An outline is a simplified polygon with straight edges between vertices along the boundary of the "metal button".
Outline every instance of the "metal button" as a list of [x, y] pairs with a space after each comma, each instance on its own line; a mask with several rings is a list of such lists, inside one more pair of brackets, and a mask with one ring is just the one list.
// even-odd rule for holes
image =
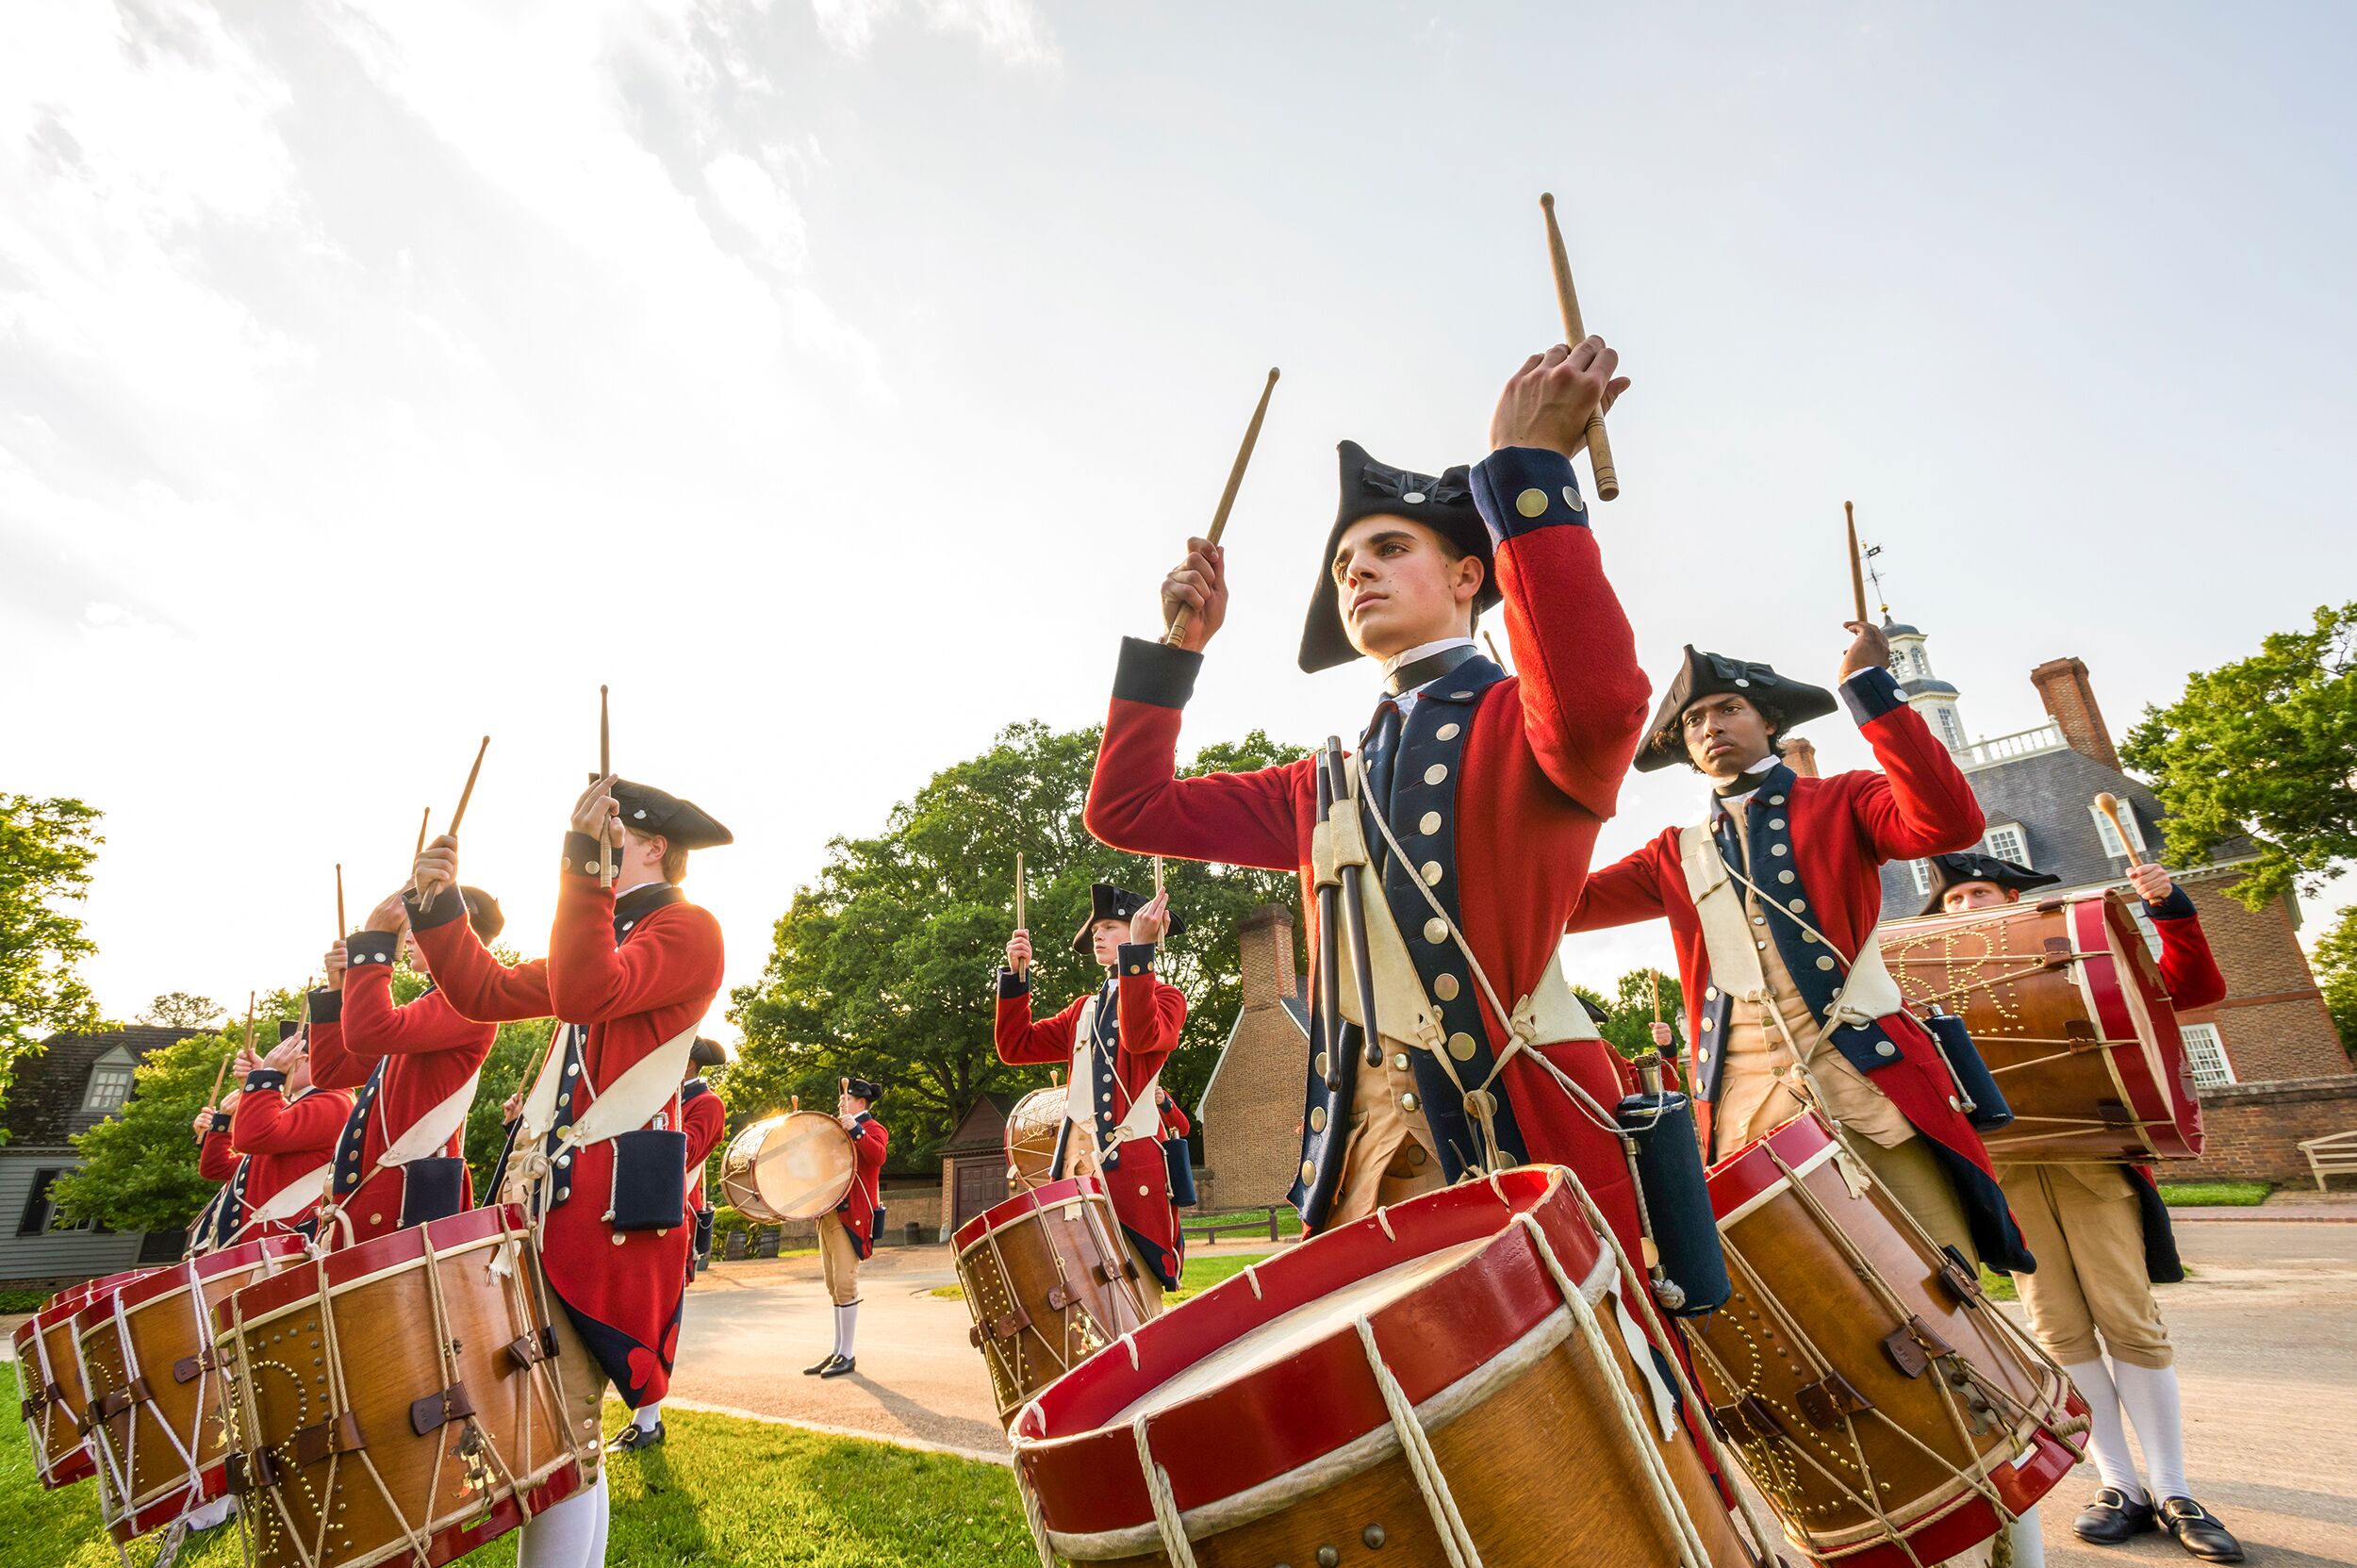
[[1719, 993], [1714, 985], [1706, 987], [1706, 999], [1715, 1000]]
[[1788, 854], [1788, 848], [1781, 843], [1770, 847], [1771, 855], [1781, 857]]
[[1771, 830], [1783, 830], [1786, 826], [1786, 820], [1780, 817], [1770, 818], [1768, 826]]
[[1877, 1042], [1876, 1050], [1879, 1055], [1887, 1056], [1897, 1055], [1897, 1048], [1887, 1040]]
[[1715, 1018], [1706, 1016], [1702, 1021], [1702, 1028], [1706, 1032], [1715, 1030]]
[[1442, 725], [1436, 733], [1436, 739], [1442, 741], [1453, 740], [1461, 731], [1461, 727], [1454, 722]]
[[1477, 1041], [1469, 1033], [1460, 1032], [1450, 1036], [1447, 1042], [1447, 1048], [1452, 1057], [1460, 1062], [1472, 1060], [1478, 1050]]
[[[1574, 486], [1565, 485], [1561, 491], [1566, 505], [1576, 511], [1584, 511], [1584, 504]], [[1370, 1543], [1370, 1544], [1377, 1544], [1380, 1543]]]
[[1309, 1125], [1312, 1132], [1322, 1132], [1327, 1126], [1327, 1118], [1326, 1110], [1322, 1107], [1313, 1107], [1310, 1113]]
[[1785, 883], [1792, 883], [1796, 879], [1796, 875], [1792, 870], [1787, 869], [1777, 873], [1779, 882]]
[[1542, 490], [1533, 487], [1519, 493], [1515, 503], [1517, 510], [1523, 517], [1535, 519], [1546, 511], [1549, 503], [1547, 494]]
[[1330, 1059], [1327, 1052], [1321, 1051], [1317, 1056], [1314, 1068], [1315, 1072], [1320, 1079], [1326, 1078], [1330, 1073]]
[[1432, 987], [1435, 995], [1443, 1001], [1455, 999], [1460, 992], [1460, 983], [1454, 974], [1444, 972], [1435, 978]]
[[1769, 803], [1772, 806], [1781, 806], [1785, 801], [1785, 797], [1781, 794], [1769, 797]]
[[1401, 500], [1407, 504], [1421, 504], [1427, 499], [1423, 491], [1410, 490], [1402, 495]]
[[1806, 908], [1805, 900], [1798, 898], [1789, 900], [1788, 907], [1795, 913], [1805, 912]]
[[1429, 835], [1439, 832], [1442, 824], [1442, 815], [1436, 811], [1425, 813], [1419, 820], [1418, 829], [1419, 834]]
[[1752, 922], [1756, 926], [1763, 926], [1767, 923], [1765, 919], [1764, 916], [1755, 916]]
[[1438, 785], [1448, 777], [1448, 769], [1445, 764], [1435, 763], [1427, 767], [1423, 774], [1424, 783], [1428, 785]]
[[1460, 690], [1449, 694], [1452, 699], [1459, 701], [1469, 700], [1475, 694], [1469, 690]]
[[1315, 1164], [1306, 1159], [1301, 1164], [1299, 1174], [1301, 1181], [1306, 1184], [1314, 1182], [1316, 1176]]
[[1412, 1093], [1406, 1093], [1401, 1096], [1400, 1100], [1401, 1109], [1407, 1113], [1412, 1114], [1418, 1110], [1420, 1102], [1417, 1096]]
[[1424, 927], [1424, 933], [1427, 941], [1436, 944], [1444, 943], [1448, 938], [1449, 933], [1446, 922], [1438, 916], [1426, 920]]
[[1421, 1166], [1426, 1163], [1427, 1154], [1421, 1145], [1410, 1145], [1408, 1154], [1409, 1161], [1411, 1166]]
[[1762, 951], [1766, 950], [1768, 944], [1765, 940], [1760, 940], [1755, 943], [1756, 948]]
[[1404, 1051], [1393, 1055], [1392, 1062], [1393, 1068], [1397, 1071], [1405, 1072], [1410, 1069], [1410, 1059]]
[[1425, 863], [1420, 869], [1420, 874], [1427, 885], [1438, 885], [1444, 876], [1444, 869], [1441, 862], [1434, 860]]
[[1830, 971], [1836, 967], [1835, 959], [1829, 956], [1820, 956], [1816, 961], [1817, 967], [1823, 971]]

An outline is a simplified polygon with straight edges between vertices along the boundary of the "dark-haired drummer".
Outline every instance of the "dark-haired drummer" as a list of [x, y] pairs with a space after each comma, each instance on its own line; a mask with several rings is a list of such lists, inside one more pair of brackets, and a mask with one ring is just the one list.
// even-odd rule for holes
[[[497, 1037], [497, 1025], [462, 1017], [437, 986], [404, 1004], [393, 1000], [392, 967], [404, 954], [412, 967], [430, 976], [431, 969], [409, 930], [403, 894], [395, 892], [372, 909], [361, 931], [327, 949], [325, 987], [310, 994], [314, 1081], [325, 1087], [356, 1090], [353, 1111], [338, 1145], [331, 1200], [349, 1228], [350, 1244], [466, 1211], [474, 1199], [464, 1147], [465, 1125], [481, 1071]], [[484, 942], [494, 940], [504, 925], [497, 901], [481, 888], [460, 888], [470, 926]], [[346, 1244], [342, 1226], [331, 1223], [321, 1242], [332, 1248]]]
[[886, 1157], [888, 1131], [871, 1112], [882, 1092], [881, 1084], [863, 1077], [850, 1077], [843, 1081], [837, 1106], [838, 1119], [853, 1145], [855, 1164], [852, 1181], [834, 1210], [820, 1216], [817, 1225], [823, 1279], [833, 1311], [835, 1341], [831, 1354], [804, 1371], [827, 1379], [855, 1371], [855, 1339], [859, 1303], [858, 1270], [882, 1236], [885, 1213], [881, 1194], [881, 1172]]
[[[2184, 1279], [2166, 1209], [2148, 1168], [2127, 1164], [2004, 1164], [1996, 1171], [2039, 1267], [2016, 1280], [2033, 1336], [2070, 1377], [2090, 1408], [2090, 1446], [2102, 1486], [2074, 1522], [2075, 1534], [2095, 1544], [2115, 1544], [2161, 1527], [2200, 1560], [2239, 1562], [2244, 1553], [2231, 1531], [2188, 1494], [2181, 1398], [2172, 1345], [2151, 1286]], [[2173, 1008], [2183, 1013], [2213, 1005], [2227, 993], [2192, 900], [2157, 865], [2136, 865], [2127, 874], [2160, 941], [2159, 976]], [[1922, 914], [1953, 914], [2008, 904], [2060, 879], [1983, 852], [1939, 855], [1930, 862], [1934, 886]], [[2122, 1410], [2136, 1432], [2151, 1477], [2143, 1484], [2129, 1446]]]
[[200, 1174], [224, 1184], [195, 1225], [192, 1250], [206, 1253], [273, 1234], [308, 1231], [325, 1189], [336, 1141], [352, 1109], [351, 1094], [314, 1085], [306, 1042], [297, 1022], [281, 1020], [279, 1043], [263, 1057], [241, 1048], [235, 1063], [243, 1083], [224, 1111], [200, 1111]]
[[[573, 805], [560, 860], [558, 896], [548, 957], [507, 967], [491, 955], [469, 923], [453, 839], [438, 836], [419, 858], [407, 915], [438, 987], [460, 1015], [486, 1023], [552, 1015], [562, 1022], [540, 1075], [524, 1100], [505, 1194], [544, 1213], [538, 1273], [563, 1309], [552, 1324], [569, 1438], [592, 1485], [530, 1520], [523, 1529], [519, 1568], [578, 1568], [602, 1560], [608, 1494], [602, 1470], [600, 1405], [608, 1381], [631, 1408], [664, 1397], [676, 1352], [693, 1228], [685, 1212], [685, 1164], [679, 1094], [698, 1029], [722, 984], [724, 953], [718, 922], [680, 891], [691, 850], [733, 842], [728, 830], [691, 801], [610, 775], [593, 782]], [[618, 870], [609, 888], [599, 875], [609, 854]]]
[[1183, 1264], [1183, 1240], [1165, 1152], [1166, 1098], [1159, 1091], [1159, 1071], [1179, 1041], [1189, 1008], [1183, 992], [1161, 979], [1155, 968], [1159, 942], [1182, 931], [1184, 922], [1169, 914], [1167, 891], [1148, 897], [1100, 882], [1092, 885], [1092, 914], [1074, 940], [1074, 951], [1092, 955], [1106, 972], [1102, 984], [1043, 1021], [1031, 1019], [1030, 969], [1032, 952], [1028, 932], [1017, 930], [1007, 946], [1008, 966], [998, 971], [995, 1043], [999, 1059], [1011, 1065], [1066, 1064], [1071, 1072], [1051, 1180], [1085, 1175], [1101, 1178], [1127, 1243], [1144, 1270], [1146, 1294], [1156, 1307], [1163, 1291], [1177, 1288]]

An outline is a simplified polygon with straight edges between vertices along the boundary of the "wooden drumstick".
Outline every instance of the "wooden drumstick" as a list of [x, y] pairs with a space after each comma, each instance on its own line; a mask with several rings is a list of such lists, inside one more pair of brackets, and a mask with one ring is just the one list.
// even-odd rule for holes
[[1154, 891], [1156, 897], [1162, 897], [1164, 892], [1164, 865], [1162, 856], [1158, 855], [1153, 857]]
[[[611, 775], [610, 748], [610, 727], [608, 706], [608, 687], [602, 684], [600, 688], [601, 709], [600, 714], [599, 777], [603, 780]], [[617, 874], [605, 828], [602, 826], [600, 834], [600, 885], [602, 889], [611, 889]]]
[[477, 755], [470, 767], [458, 803], [450, 821], [446, 834], [453, 838], [457, 835], [483, 762], [490, 737], [486, 734], [482, 737]]
[[2101, 792], [2094, 797], [2094, 804], [2109, 821], [2117, 835], [2131, 870], [2134, 869], [2142, 864], [2123, 817], [2123, 803], [2111, 792]]
[[[1562, 237], [1556, 217], [1553, 194], [1543, 192], [1540, 202], [1543, 212], [1553, 276], [1567, 345], [1575, 346], [1587, 338]], [[1585, 431], [1597, 496], [1603, 501], [1613, 501], [1621, 491], [1601, 406], [1591, 417]]]
[[346, 922], [344, 898], [340, 863], [337, 863], [335, 868], [337, 913], [337, 934], [339, 941], [344, 939], [350, 932]]
[[1658, 1025], [1662, 1020], [1658, 981], [1658, 971], [1655, 969], [1648, 969], [1648, 979], [1654, 1022]]
[[[1272, 367], [1246, 429], [1205, 539], [1212, 546], [1218, 545], [1254, 450], [1275, 385], [1279, 378], [1279, 368]], [[1163, 640], [1166, 645], [1178, 646], [1182, 641], [1189, 614], [1188, 607], [1182, 605], [1175, 612]]]
[[1484, 642], [1487, 646], [1492, 661], [1502, 669], [1508, 669], [1507, 662], [1490, 631], [1485, 628], [1482, 634]]
[[[1017, 931], [1028, 931], [1025, 866], [1024, 851], [1017, 851], [1015, 866], [1014, 908]], [[1028, 973], [1028, 963], [1016, 971]]]
[[1847, 547], [1855, 622], [1868, 623], [1868, 605], [1863, 574], [1862, 560], [1855, 526], [1852, 503], [1845, 501], [1844, 507], [1847, 529]]

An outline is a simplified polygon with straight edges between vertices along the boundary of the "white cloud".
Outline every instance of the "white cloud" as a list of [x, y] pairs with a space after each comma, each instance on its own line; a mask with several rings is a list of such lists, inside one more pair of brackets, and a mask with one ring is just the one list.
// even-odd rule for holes
[[803, 217], [782, 182], [750, 157], [730, 151], [709, 161], [703, 169], [704, 181], [723, 211], [757, 241], [766, 258], [784, 272], [799, 272], [808, 260], [807, 234]]
[[[925, 25], [934, 30], [971, 37], [990, 56], [1009, 65], [1053, 69], [1061, 58], [1049, 26], [1031, 0], [917, 0]], [[814, 16], [822, 38], [832, 48], [849, 58], [859, 58], [870, 48], [882, 23], [900, 11], [900, 0], [811, 0]]]

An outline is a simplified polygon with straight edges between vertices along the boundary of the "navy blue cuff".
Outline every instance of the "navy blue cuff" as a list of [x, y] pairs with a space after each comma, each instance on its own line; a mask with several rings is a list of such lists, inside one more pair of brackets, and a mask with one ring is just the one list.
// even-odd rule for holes
[[1202, 664], [1203, 654], [1154, 641], [1127, 637], [1123, 638], [1113, 693], [1114, 699], [1181, 709], [1191, 698]]
[[346, 941], [348, 966], [352, 967], [373, 964], [389, 967], [394, 964], [399, 944], [397, 933], [371, 931], [362, 931], [352, 934]]
[[1498, 449], [1472, 469], [1471, 478], [1475, 501], [1494, 545], [1552, 526], [1587, 526], [1589, 520], [1570, 457], [1552, 450], [1512, 447]]
[[1122, 943], [1117, 946], [1116, 972], [1124, 977], [1153, 973], [1157, 949], [1157, 943]]
[[455, 886], [437, 887], [431, 902], [422, 906], [419, 903], [414, 887], [404, 891], [404, 903], [413, 932], [421, 932], [453, 923], [464, 916], [466, 911], [463, 896]]
[[1862, 726], [1908, 705], [1896, 679], [1887, 668], [1876, 667], [1858, 671], [1839, 684], [1839, 695], [1857, 724]]
[[1004, 999], [1028, 996], [1031, 990], [1028, 973], [1019, 974], [1002, 966], [997, 971], [997, 998]]
[[598, 875], [602, 869], [603, 848], [596, 836], [568, 830], [564, 837], [560, 873]]
[[338, 990], [317, 989], [307, 993], [308, 1019], [315, 1024], [340, 1021], [341, 992]]
[[229, 1131], [232, 1119], [228, 1114], [216, 1111], [210, 1118], [208, 1132], [225, 1132]]
[[2172, 883], [2170, 894], [2167, 899], [2157, 903], [2146, 900], [2145, 911], [2149, 918], [2156, 920], [2193, 918], [2199, 912], [2194, 902], [2182, 885]]
[[248, 1092], [282, 1089], [287, 1081], [287, 1075], [281, 1071], [265, 1067], [257, 1067], [250, 1072], [245, 1081], [244, 1087]]

